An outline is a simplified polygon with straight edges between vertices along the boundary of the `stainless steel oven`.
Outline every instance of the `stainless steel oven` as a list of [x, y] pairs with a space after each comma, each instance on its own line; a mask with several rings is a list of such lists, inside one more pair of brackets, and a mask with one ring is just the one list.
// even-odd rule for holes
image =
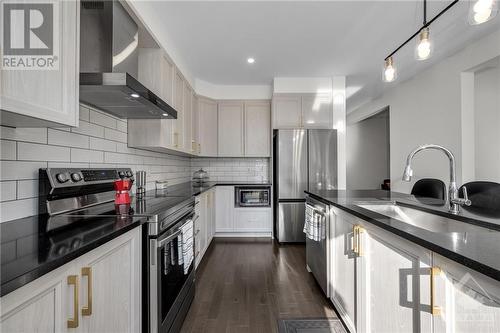
[[[191, 229], [190, 233], [192, 240], [186, 247], [186, 235], [183, 231], [187, 225], [193, 224], [194, 217], [193, 202], [175, 214], [177, 216], [164, 220], [169, 226], [156, 237], [149, 237], [149, 322], [150, 328], [149, 332], [156, 333], [178, 332], [181, 327], [195, 293], [194, 246], [194, 240]], [[190, 262], [186, 262], [186, 257], [191, 258]]]
[[236, 186], [235, 189], [235, 206], [240, 207], [269, 207], [271, 204], [270, 193], [271, 189], [270, 186]]

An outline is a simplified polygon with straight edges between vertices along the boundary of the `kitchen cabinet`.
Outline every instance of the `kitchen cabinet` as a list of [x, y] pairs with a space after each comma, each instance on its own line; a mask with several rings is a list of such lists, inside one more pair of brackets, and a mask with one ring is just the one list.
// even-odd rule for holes
[[357, 220], [354, 237], [358, 238], [357, 252], [358, 264], [357, 270], [359, 287], [357, 291], [358, 295], [357, 300], [358, 332], [432, 332], [432, 316], [428, 308], [430, 301], [430, 288], [429, 277], [432, 255], [430, 251], [374, 226], [362, 220]]
[[198, 99], [198, 115], [199, 119], [198, 123], [199, 141], [199, 152], [200, 156], [213, 157], [218, 155], [218, 115], [217, 102], [213, 100], [200, 96]]
[[199, 108], [198, 97], [194, 91], [193, 89], [192, 94], [192, 120], [191, 124], [192, 130], [192, 139], [193, 137], [192, 146], [192, 152], [195, 156], [200, 154], [200, 144], [199, 121]]
[[174, 107], [177, 112], [177, 119], [172, 120], [173, 139], [173, 147], [177, 150], [183, 151], [184, 147], [184, 92], [185, 84], [184, 79], [182, 75], [178, 70], [175, 74], [174, 89]]
[[274, 95], [272, 101], [273, 107], [272, 111], [273, 115], [273, 128], [285, 129], [288, 128], [302, 128], [302, 100], [300, 95], [293, 94], [290, 95], [286, 95]]
[[272, 210], [269, 208], [253, 208], [248, 207], [244, 208], [236, 208], [234, 215], [234, 232], [261, 233], [270, 233], [272, 230]]
[[139, 48], [138, 65], [138, 80], [141, 82], [163, 100], [172, 105], [173, 99], [173, 82], [175, 69], [175, 65], [161, 48]]
[[141, 228], [135, 228], [74, 260], [50, 272], [1, 298], [0, 330], [4, 332], [126, 332], [138, 332], [141, 328], [141, 288], [136, 286], [141, 286]]
[[244, 129], [244, 103], [240, 101], [219, 101], [218, 106], [218, 156], [223, 157], [240, 157], [244, 156], [244, 135], [243, 137]]
[[498, 332], [500, 327], [500, 283], [455, 262], [434, 253], [433, 258], [434, 273], [431, 277], [435, 282], [434, 295], [430, 295], [434, 298], [435, 313], [433, 320], [434, 332], [438, 333], [453, 332]]
[[234, 186], [216, 186], [216, 222], [215, 224], [216, 228], [216, 233], [232, 232], [234, 229]]
[[302, 96], [302, 126], [305, 128], [312, 129], [319, 128], [317, 129], [326, 128], [330, 129], [333, 128], [333, 109], [332, 98], [331, 94], [307, 94]]
[[246, 101], [245, 106], [244, 121], [245, 125], [244, 136], [244, 152], [246, 157], [269, 157], [271, 144], [270, 139], [271, 134], [270, 119], [270, 103], [266, 101]]
[[195, 152], [193, 145], [194, 139], [193, 141], [192, 121], [192, 117], [193, 91], [189, 85], [184, 81], [185, 86], [184, 87], [184, 99], [183, 122], [183, 137], [184, 141], [183, 145], [184, 151], [190, 154], [194, 154]]
[[[80, 6], [79, 1], [68, 1], [48, 0], [60, 9], [56, 12], [57, 16], [55, 23], [59, 32], [59, 38], [54, 39], [56, 44], [54, 48], [59, 50], [58, 59], [58, 68], [54, 70], [2, 70], [0, 76], [1, 124], [16, 127], [78, 126], [79, 115], [79, 12]], [[25, 27], [18, 27], [19, 30]]]
[[195, 265], [196, 268], [202, 260], [205, 253], [210, 245], [214, 235], [215, 225], [214, 227], [215, 219], [215, 212], [214, 201], [215, 189], [212, 189], [200, 194], [196, 197], [195, 214], [195, 258], [196, 256]]
[[317, 129], [329, 129], [333, 128], [333, 108], [332, 95], [329, 93], [319, 93], [315, 94], [277, 94], [273, 96], [273, 106], [272, 110], [273, 118], [273, 129], [292, 129], [296, 128]]

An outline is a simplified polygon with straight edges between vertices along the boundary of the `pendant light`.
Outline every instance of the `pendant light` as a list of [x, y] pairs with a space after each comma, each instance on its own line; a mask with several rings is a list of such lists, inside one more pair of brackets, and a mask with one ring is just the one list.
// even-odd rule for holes
[[468, 19], [470, 25], [476, 25], [484, 23], [492, 19], [497, 15], [498, 11], [498, 7], [497, 0], [479, 0], [471, 2], [470, 7]]
[[432, 51], [432, 46], [431, 41], [429, 35], [429, 27], [424, 27], [420, 32], [415, 50], [415, 56], [417, 60], [424, 60], [428, 59], [431, 55]]
[[397, 71], [395, 66], [394, 65], [392, 56], [385, 59], [385, 61], [383, 73], [383, 81], [386, 82], [393, 82], [397, 77]]

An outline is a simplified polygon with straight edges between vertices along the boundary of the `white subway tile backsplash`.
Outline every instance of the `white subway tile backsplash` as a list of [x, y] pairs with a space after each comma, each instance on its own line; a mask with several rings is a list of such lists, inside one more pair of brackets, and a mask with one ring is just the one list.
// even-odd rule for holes
[[120, 142], [127, 143], [127, 133], [124, 133], [113, 129], [107, 128], [105, 128], [104, 137], [107, 139]]
[[191, 162], [191, 173], [202, 168], [209, 173], [210, 179], [214, 181], [269, 181], [269, 159], [241, 158], [194, 158]]
[[117, 123], [117, 130], [122, 132], [127, 133], [128, 131], [128, 123], [125, 121], [118, 120]]
[[47, 128], [15, 128], [0, 126], [0, 138], [5, 139], [21, 141], [29, 142], [42, 143], [47, 143]]
[[50, 129], [49, 127], [48, 132], [48, 145], [57, 145], [71, 147], [85, 148], [89, 148], [89, 137], [87, 136], [74, 133], [66, 132], [58, 130]]
[[104, 127], [84, 121], [80, 121], [78, 127], [74, 128], [71, 129], [72, 132], [86, 135], [90, 136], [103, 138], [104, 136]]
[[104, 161], [104, 152], [100, 151], [96, 151], [84, 149], [71, 148], [71, 162], [80, 162], [99, 163], [103, 163]]
[[116, 152], [117, 148], [117, 144], [116, 142], [104, 139], [95, 138], [91, 137], [90, 140], [90, 149], [97, 150]]
[[7, 221], [37, 214], [38, 210], [38, 198], [31, 198], [27, 199], [11, 201], [1, 202], [0, 207], [1, 217], [0, 215], [1, 222]]
[[89, 122], [90, 120], [90, 111], [87, 107], [80, 105], [79, 108], [79, 119], [85, 121]]
[[8, 180], [29, 179], [38, 179], [38, 169], [47, 167], [47, 162], [38, 161], [36, 162], [14, 161], [0, 161], [0, 181]]
[[117, 127], [117, 118], [98, 112], [94, 110], [90, 110], [90, 122], [98, 125], [114, 129], [118, 128]]
[[5, 160], [15, 160], [16, 158], [16, 143], [15, 141], [5, 140], [0, 140], [0, 159]]
[[16, 198], [16, 181], [7, 181], [3, 182], [0, 182], [0, 202], [2, 201], [6, 201], [15, 200]]
[[50, 161], [61, 162], [70, 161], [70, 148], [66, 147], [56, 146], [37, 144], [18, 142], [17, 145], [18, 156], [18, 160], [37, 161]]
[[29, 198], [38, 197], [38, 180], [19, 180], [17, 183], [17, 199], [25, 199]]

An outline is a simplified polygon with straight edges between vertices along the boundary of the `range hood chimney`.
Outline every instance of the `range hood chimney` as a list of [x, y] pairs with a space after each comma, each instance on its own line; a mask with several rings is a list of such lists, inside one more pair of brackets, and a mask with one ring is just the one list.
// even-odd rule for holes
[[173, 108], [137, 80], [138, 74], [138, 26], [118, 1], [100, 1], [82, 0], [80, 15], [80, 101], [91, 106], [114, 115], [120, 118], [131, 119], [177, 119], [177, 113]]

